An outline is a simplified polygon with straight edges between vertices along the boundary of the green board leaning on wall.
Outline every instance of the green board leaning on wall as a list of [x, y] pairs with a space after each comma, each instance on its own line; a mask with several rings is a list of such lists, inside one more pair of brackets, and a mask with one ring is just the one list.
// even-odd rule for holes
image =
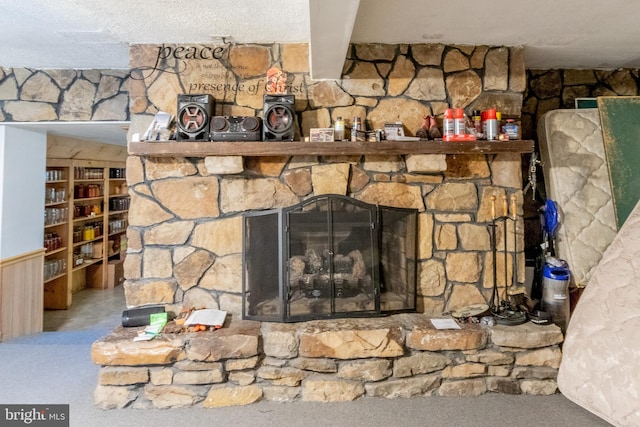
[[598, 106], [600, 113], [605, 151], [609, 167], [609, 173], [612, 190], [613, 200], [618, 230], [627, 218], [640, 198], [640, 145], [640, 96], [620, 96], [618, 97], [598, 97]]

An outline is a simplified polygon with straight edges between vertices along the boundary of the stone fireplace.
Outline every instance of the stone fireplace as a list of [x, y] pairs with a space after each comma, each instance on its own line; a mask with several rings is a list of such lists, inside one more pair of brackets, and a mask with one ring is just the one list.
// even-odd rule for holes
[[[243, 215], [290, 207], [324, 194], [339, 194], [364, 203], [414, 210], [417, 214], [416, 253], [417, 311], [436, 317], [452, 309], [490, 301], [493, 285], [491, 244], [488, 226], [491, 221], [491, 198], [496, 195], [498, 201], [515, 194], [520, 216], [522, 203], [520, 154], [497, 154], [433, 155], [321, 157], [212, 157], [196, 158], [129, 156], [127, 174], [131, 197], [128, 236], [129, 247], [125, 264], [125, 291], [129, 307], [160, 302], [179, 312], [180, 307], [220, 308], [239, 318], [242, 313], [243, 238], [242, 233]], [[511, 268], [513, 259], [498, 257], [498, 272], [506, 268], [508, 273], [498, 276], [498, 286], [512, 283]], [[519, 273], [524, 271], [521, 217], [517, 223]], [[504, 248], [503, 232], [498, 229], [498, 248]], [[513, 241], [505, 242], [511, 251]]]
[[390, 313], [416, 310], [416, 258], [417, 210], [396, 208], [364, 203], [341, 195], [322, 195], [313, 197], [294, 206], [244, 215], [243, 225], [243, 318], [266, 321], [285, 322], [346, 317], [372, 317]]
[[[202, 406], [211, 407], [248, 404], [263, 399], [273, 401], [346, 401], [362, 397], [474, 396], [487, 392], [542, 394], [555, 393], [562, 334], [557, 326], [461, 324], [461, 330], [438, 330], [428, 320], [454, 309], [490, 301], [494, 285], [492, 249], [489, 226], [497, 213], [492, 201], [515, 199], [518, 220], [508, 222], [509, 230], [497, 229], [496, 248], [509, 254], [496, 260], [497, 287], [503, 289], [514, 281], [524, 283], [522, 154], [533, 151], [533, 143], [519, 142], [468, 145], [453, 143], [336, 143], [335, 148], [298, 141], [283, 143], [232, 144], [218, 143], [129, 143], [127, 178], [131, 199], [124, 287], [128, 306], [162, 303], [173, 312], [185, 307], [223, 309], [232, 319], [222, 330], [194, 333], [166, 333], [149, 342], [131, 342], [135, 331], [121, 329], [92, 344], [92, 360], [101, 366], [94, 401], [101, 408]], [[417, 130], [426, 114], [440, 118], [445, 108], [482, 109], [496, 107], [506, 116], [519, 117], [526, 83], [522, 47], [418, 45], [352, 45], [347, 54], [342, 80], [314, 81], [309, 77], [307, 45], [268, 45], [225, 45], [229, 52], [220, 59], [207, 60], [167, 58], [157, 63], [158, 46], [137, 45], [130, 48], [132, 133], [144, 133], [156, 111], [176, 112], [175, 97], [190, 87], [209, 88], [216, 102], [215, 114], [261, 116], [265, 69], [277, 65], [290, 75], [287, 85], [295, 96], [298, 134], [308, 136], [310, 128], [331, 126], [336, 117], [363, 117], [369, 129], [382, 128], [385, 122], [403, 122], [408, 136]], [[415, 216], [416, 231], [408, 239], [415, 245], [415, 257], [402, 256], [415, 274], [415, 305], [416, 313], [400, 313], [378, 318], [338, 318], [286, 322], [243, 320], [243, 274], [251, 260], [243, 259], [243, 223], [248, 218], [265, 218], [266, 211], [280, 215], [330, 195], [352, 200], [355, 205], [387, 206]], [[289, 262], [298, 264], [303, 278], [311, 258], [318, 261], [344, 254], [331, 250], [324, 259], [305, 252], [293, 261], [287, 253], [275, 275], [295, 280], [299, 295], [313, 296], [318, 289], [301, 287], [297, 276], [282, 274]], [[340, 258], [328, 268], [356, 274], [353, 266], [360, 255], [352, 254], [351, 259]], [[333, 291], [356, 291], [338, 286], [334, 276]], [[401, 248], [400, 240], [392, 240], [388, 247]], [[371, 269], [372, 283], [382, 269]], [[383, 252], [379, 243], [371, 248]]]
[[[366, 203], [417, 210], [416, 311], [432, 315], [490, 300], [493, 282], [488, 224], [491, 220], [490, 198], [516, 197], [520, 219], [513, 230], [518, 236], [517, 271], [524, 276], [521, 155], [529, 150], [505, 147], [499, 150], [458, 151], [454, 142], [428, 154], [416, 149], [388, 151], [383, 144], [361, 151], [356, 144], [340, 152], [314, 154], [313, 146], [293, 142], [290, 150], [265, 154], [228, 152], [211, 155], [194, 153], [193, 148], [175, 143], [169, 153], [135, 150], [130, 142], [127, 175], [131, 198], [128, 257], [125, 262], [126, 294], [129, 307], [161, 302], [177, 309], [183, 306], [220, 308], [240, 317], [242, 313], [242, 220], [244, 214], [289, 207], [319, 195], [338, 194]], [[352, 45], [348, 52], [342, 80], [313, 82], [309, 77], [307, 45], [224, 45], [230, 51], [220, 59], [207, 60], [167, 58], [157, 63], [158, 45], [135, 45], [131, 47], [131, 133], [143, 134], [156, 111], [176, 112], [176, 96], [190, 87], [209, 88], [215, 101], [215, 115], [262, 115], [265, 70], [274, 65], [287, 71], [289, 92], [295, 95], [297, 138], [308, 134], [311, 127], [330, 127], [336, 117], [362, 117], [369, 129], [382, 128], [385, 122], [402, 121], [409, 136], [419, 128], [425, 115], [440, 117], [446, 107], [463, 107], [468, 110], [496, 107], [506, 116], [519, 117], [526, 83], [522, 47], [419, 45]], [[497, 280], [500, 287], [511, 281], [512, 258], [497, 268], [509, 270]]]

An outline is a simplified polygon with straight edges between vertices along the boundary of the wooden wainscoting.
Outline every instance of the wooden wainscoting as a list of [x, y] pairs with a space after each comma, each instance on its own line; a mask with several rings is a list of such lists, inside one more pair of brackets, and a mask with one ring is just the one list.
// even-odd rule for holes
[[6, 259], [0, 261], [0, 342], [27, 335], [42, 332], [43, 328], [43, 272], [44, 248], [32, 252]]

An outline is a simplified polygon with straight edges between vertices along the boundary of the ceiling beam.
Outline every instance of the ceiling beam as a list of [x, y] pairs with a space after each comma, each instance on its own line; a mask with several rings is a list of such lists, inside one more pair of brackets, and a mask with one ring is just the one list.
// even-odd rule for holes
[[311, 78], [315, 80], [334, 79], [340, 79], [358, 11], [360, 0], [309, 0], [310, 33], [309, 44], [309, 61]]

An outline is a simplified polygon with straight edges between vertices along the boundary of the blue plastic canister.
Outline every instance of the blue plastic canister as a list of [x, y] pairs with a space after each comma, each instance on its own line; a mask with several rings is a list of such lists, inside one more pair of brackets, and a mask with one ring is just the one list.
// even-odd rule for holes
[[559, 326], [564, 333], [569, 322], [570, 310], [569, 283], [570, 275], [569, 268], [547, 264], [543, 268], [542, 306], [544, 311], [548, 312], [551, 316], [552, 322]]

